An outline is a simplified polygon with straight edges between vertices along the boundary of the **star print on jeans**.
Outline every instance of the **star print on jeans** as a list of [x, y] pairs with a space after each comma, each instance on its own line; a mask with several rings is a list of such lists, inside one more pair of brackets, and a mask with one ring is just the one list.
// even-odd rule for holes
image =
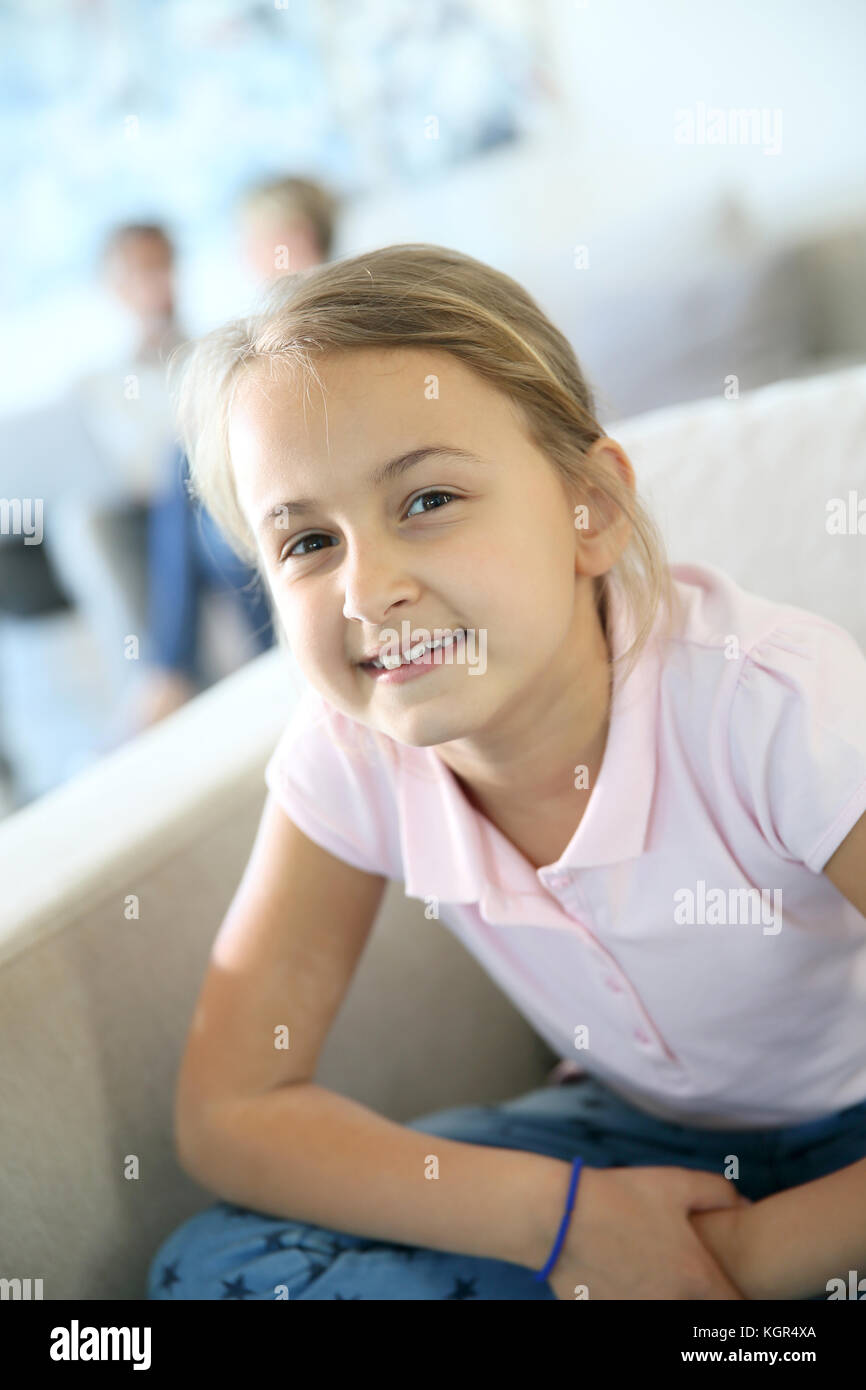
[[454, 1289], [449, 1293], [443, 1295], [443, 1299], [463, 1299], [478, 1296], [474, 1287], [477, 1281], [475, 1277], [466, 1280], [456, 1277]]
[[171, 1289], [174, 1283], [182, 1282], [176, 1272], [179, 1261], [175, 1261], [173, 1264], [169, 1264], [163, 1267], [162, 1279], [160, 1287], [164, 1289]]
[[235, 1281], [222, 1281], [226, 1291], [223, 1293], [222, 1298], [226, 1299], [233, 1298], [242, 1298], [253, 1295], [253, 1291], [247, 1288], [244, 1283], [244, 1277], [242, 1273]]
[[[266, 1235], [260, 1253], [265, 1254], [292, 1249], [307, 1256], [308, 1285], [329, 1269], [329, 1263], [323, 1263], [322, 1258], [332, 1263], [345, 1248], [338, 1240], [319, 1230], [313, 1232], [314, 1239], [308, 1244], [301, 1240], [289, 1245], [282, 1244], [281, 1237], [289, 1233], [289, 1227], [281, 1231], [271, 1232]], [[162, 1267], [162, 1275], [159, 1287], [173, 1292], [173, 1285], [183, 1282], [178, 1270], [180, 1259]], [[237, 1281], [222, 1281], [227, 1290], [221, 1297], [228, 1298], [250, 1296], [252, 1291], [242, 1288], [243, 1278], [242, 1274]], [[241, 1215], [257, 1215], [238, 1207], [232, 1214]]]

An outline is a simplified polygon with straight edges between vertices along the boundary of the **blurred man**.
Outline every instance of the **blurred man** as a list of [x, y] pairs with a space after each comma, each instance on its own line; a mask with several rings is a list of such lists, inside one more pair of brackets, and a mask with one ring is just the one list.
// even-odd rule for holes
[[138, 327], [138, 341], [132, 360], [140, 362], [160, 362], [166, 353], [182, 339], [175, 318], [175, 255], [173, 243], [164, 228], [156, 224], [124, 224], [110, 233], [103, 251], [103, 272], [106, 286], [132, 317]]
[[[106, 692], [112, 709], [121, 709], [137, 675], [122, 654], [126, 634], [143, 631], [148, 616], [148, 531], [150, 507], [164, 487], [165, 456], [175, 432], [166, 378], [166, 363], [169, 352], [184, 340], [175, 313], [175, 249], [167, 230], [155, 223], [128, 223], [113, 228], [105, 239], [98, 264], [100, 278], [129, 321], [129, 346], [115, 364], [82, 374], [70, 388], [70, 397], [93, 448], [92, 485], [80, 485], [51, 500], [50, 555], [62, 587], [96, 638], [105, 667]], [[102, 744], [112, 747], [116, 734], [107, 729]]]

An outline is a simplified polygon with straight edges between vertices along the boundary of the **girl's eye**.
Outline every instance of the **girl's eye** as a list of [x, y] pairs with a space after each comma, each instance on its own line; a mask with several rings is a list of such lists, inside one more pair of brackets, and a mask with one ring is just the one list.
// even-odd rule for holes
[[[428, 498], [435, 497], [442, 497], [451, 498], [455, 495], [439, 490], [430, 490], [416, 497], [411, 505], [414, 506], [416, 502], [424, 501]], [[424, 508], [423, 511], [433, 510], [438, 508]], [[411, 506], [406, 515], [411, 515]]]
[[[302, 545], [306, 545], [312, 541], [321, 540], [333, 541], [335, 539], [322, 533], [311, 533], [300, 538], [288, 549], [283, 551], [279, 558], [280, 562], [291, 557], [297, 557], [304, 558], [305, 554], [313, 553], [321, 547], [315, 547], [314, 551], [299, 552], [297, 548]], [[444, 491], [431, 489], [415, 498], [411, 504], [407, 516], [412, 515], [411, 509], [418, 502], [422, 502], [431, 497], [452, 499], [455, 495]], [[428, 511], [438, 509], [438, 503], [436, 507], [426, 508], [422, 511]], [[414, 513], [419, 516], [422, 513]]]
[[292, 545], [290, 549], [283, 551], [280, 559], [282, 560], [299, 553], [303, 559], [303, 553], [297, 551], [297, 547], [318, 539], [333, 540], [333, 537], [328, 537], [322, 533], [311, 533], [302, 537]]

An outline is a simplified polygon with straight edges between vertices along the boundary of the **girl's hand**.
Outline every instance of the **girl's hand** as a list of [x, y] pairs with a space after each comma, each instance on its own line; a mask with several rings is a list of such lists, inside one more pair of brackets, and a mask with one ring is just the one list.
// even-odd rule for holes
[[743, 1300], [743, 1295], [706, 1247], [690, 1221], [690, 1213], [723, 1208], [733, 1211], [750, 1205], [728, 1179], [716, 1174], [671, 1166], [581, 1169], [575, 1204], [565, 1242], [548, 1281], [559, 1299], [589, 1298], [599, 1300]]

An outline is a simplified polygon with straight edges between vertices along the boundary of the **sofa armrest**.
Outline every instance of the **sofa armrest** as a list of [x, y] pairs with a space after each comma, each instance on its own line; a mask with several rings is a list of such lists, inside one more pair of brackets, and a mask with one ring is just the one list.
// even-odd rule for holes
[[[147, 1266], [160, 1235], [212, 1199], [179, 1163], [173, 1126], [173, 1096], [189, 1025], [213, 941], [249, 856], [265, 800], [264, 767], [302, 689], [283, 650], [276, 648], [256, 659], [117, 751], [0, 824], [4, 887], [0, 933], [0, 1193], [3, 1277], [44, 1277], [44, 1298], [142, 1298]], [[550, 1052], [452, 934], [424, 918], [423, 905], [390, 883], [370, 940], [321, 1056], [316, 1079], [398, 1121], [452, 1104], [502, 1097], [543, 1083]]]

